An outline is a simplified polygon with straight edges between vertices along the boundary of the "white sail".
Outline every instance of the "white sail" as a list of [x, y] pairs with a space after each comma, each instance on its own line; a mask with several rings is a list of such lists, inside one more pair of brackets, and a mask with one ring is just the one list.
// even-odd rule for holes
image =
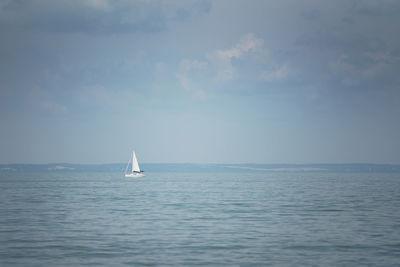
[[138, 162], [134, 151], [133, 150], [132, 159], [132, 172], [140, 172], [140, 170]]
[[[138, 162], [134, 151], [133, 150], [132, 155], [131, 159], [128, 162], [128, 164], [125, 171], [125, 177], [132, 178], [137, 178], [145, 176], [141, 170], [140, 170]], [[127, 173], [128, 168], [131, 161], [132, 158], [132, 169], [130, 173]]]

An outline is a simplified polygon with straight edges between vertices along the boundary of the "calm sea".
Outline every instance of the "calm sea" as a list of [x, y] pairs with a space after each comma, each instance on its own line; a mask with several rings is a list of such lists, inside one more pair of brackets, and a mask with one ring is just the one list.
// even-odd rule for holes
[[104, 266], [190, 266], [194, 265], [221, 266], [400, 266], [400, 174], [286, 173], [263, 173], [259, 172], [239, 173], [146, 173], [146, 177], [139, 179], [128, 179], [117, 173], [0, 173], [0, 266], [79, 266], [83, 265]]

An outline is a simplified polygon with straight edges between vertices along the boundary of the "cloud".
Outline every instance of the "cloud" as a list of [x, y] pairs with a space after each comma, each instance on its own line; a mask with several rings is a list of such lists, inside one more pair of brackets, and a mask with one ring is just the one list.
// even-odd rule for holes
[[28, 98], [29, 102], [34, 108], [38, 108], [43, 110], [44, 111], [49, 112], [53, 114], [65, 114], [69, 112], [68, 107], [58, 101], [49, 93], [39, 87], [34, 87], [32, 88], [31, 88], [28, 94]]
[[400, 2], [389, 0], [373, 0], [356, 2], [339, 1], [333, 6], [329, 7], [324, 4], [313, 5], [318, 15], [304, 31], [298, 31], [291, 61], [291, 70], [297, 71], [299, 80], [304, 84], [317, 87], [322, 91], [330, 91], [336, 94], [343, 89], [344, 96], [350, 87], [355, 90], [379, 90], [396, 86], [399, 80], [398, 70], [400, 61], [398, 56], [399, 38], [396, 32], [399, 21], [398, 12], [400, 8]]
[[131, 90], [114, 90], [105, 87], [101, 85], [92, 85], [88, 86], [82, 88], [77, 94], [77, 99], [78, 103], [82, 104], [85, 106], [95, 106], [108, 108], [110, 107], [114, 108], [125, 105], [128, 105], [134, 101], [139, 97]]
[[398, 16], [399, 10], [400, 12], [400, 7], [397, 0], [370, 0], [366, 1], [354, 2], [352, 6], [352, 10], [361, 15], [365, 15], [369, 17], [374, 16], [386, 16], [391, 15]]
[[170, 84], [172, 78], [172, 81], [175, 77], [170, 71], [170, 69], [167, 63], [163, 62], [156, 62], [154, 66], [153, 76], [151, 84], [151, 88], [158, 92], [163, 92], [166, 88], [166, 84]]
[[21, 1], [9, 1], [3, 2], [0, 6], [0, 27], [7, 29], [13, 28], [34, 30], [47, 32], [66, 33], [75, 32], [101, 34], [110, 34], [134, 32], [157, 32], [165, 30], [169, 21], [184, 19], [194, 14], [208, 12], [210, 4], [208, 0], [176, 1], [156, 1], [152, 0], [144, 1], [135, 1], [117, 0], [113, 1], [105, 0], [76, 0], [64, 1], [42, 0], [23, 0]]
[[263, 71], [260, 76], [262, 80], [269, 82], [279, 80], [281, 80], [287, 77], [289, 73], [289, 68], [287, 64], [282, 64], [284, 65], [279, 66], [275, 69], [268, 71]]
[[236, 70], [232, 63], [232, 59], [238, 59], [242, 58], [246, 54], [255, 51], [263, 46], [264, 40], [260, 38], [256, 38], [253, 34], [249, 33], [244, 36], [240, 39], [239, 43], [229, 49], [223, 50], [217, 50], [207, 54], [206, 56], [213, 66], [216, 72], [216, 78], [219, 80], [232, 80], [235, 76]]
[[160, 74], [161, 74], [165, 72], [167, 68], [167, 67], [166, 63], [162, 62], [158, 62], [155, 64], [156, 72]]
[[[220, 84], [226, 83], [232, 80], [243, 78], [261, 80], [266, 82], [279, 81], [283, 80], [289, 75], [289, 67], [287, 63], [279, 63], [277, 59], [273, 64], [271, 59], [265, 55], [268, 50], [264, 45], [264, 40], [255, 36], [254, 34], [250, 33], [241, 37], [238, 43], [227, 49], [219, 49], [205, 54], [205, 61], [191, 60], [185, 59], [180, 62], [179, 70], [176, 76], [181, 85], [186, 91], [191, 92], [202, 98], [206, 98], [209, 93], [211, 87], [215, 87], [215, 83]], [[201, 88], [198, 84], [201, 84], [207, 88]], [[243, 75], [236, 75], [240, 72]]]
[[176, 75], [177, 78], [183, 88], [187, 91], [193, 93], [197, 97], [203, 99], [207, 98], [207, 93], [196, 84], [193, 80], [192, 76], [198, 77], [206, 70], [208, 66], [208, 62], [200, 62], [202, 61], [184, 59], [180, 63], [179, 70]]
[[248, 75], [255, 79], [260, 79], [269, 82], [278, 80], [282, 80], [288, 76], [289, 72], [289, 68], [287, 63], [272, 62], [271, 55], [265, 56], [271, 52], [264, 45], [264, 40], [255, 36], [254, 34], [250, 33], [243, 36], [236, 45], [229, 49], [223, 50], [217, 50], [207, 54], [206, 57], [213, 67], [216, 74], [216, 79], [222, 81], [228, 81], [237, 78], [237, 75], [239, 67], [234, 66], [233, 60], [238, 60], [239, 63], [248, 62], [251, 70], [247, 72], [261, 72], [260, 76]]
[[388, 74], [399, 62], [399, 58], [394, 57], [382, 51], [376, 52], [368, 52], [361, 54], [352, 54], [354, 55], [343, 54], [335, 60], [330, 63], [331, 70], [336, 74], [340, 75], [340, 79], [342, 84], [348, 86], [356, 86], [367, 83], [369, 81], [375, 80], [383, 76]]
[[107, 0], [86, 0], [81, 2], [95, 9], [97, 9], [105, 11], [111, 11], [112, 7], [109, 1]]

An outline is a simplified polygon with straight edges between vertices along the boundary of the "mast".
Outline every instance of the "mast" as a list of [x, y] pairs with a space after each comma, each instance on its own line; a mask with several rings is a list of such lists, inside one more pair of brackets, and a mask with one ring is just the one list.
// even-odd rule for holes
[[136, 160], [135, 154], [134, 150], [132, 153], [132, 171], [131, 171], [133, 174], [134, 170], [134, 160]]
[[129, 164], [131, 160], [131, 158], [130, 158], [126, 166], [125, 173], [126, 175], [129, 165]]

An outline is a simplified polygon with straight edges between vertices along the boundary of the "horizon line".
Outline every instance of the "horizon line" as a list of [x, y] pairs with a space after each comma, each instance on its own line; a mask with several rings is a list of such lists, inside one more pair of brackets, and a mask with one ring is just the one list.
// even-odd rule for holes
[[[250, 164], [255, 165], [357, 165], [355, 164], [363, 165], [400, 165], [400, 163], [380, 163], [366, 162], [334, 163], [330, 162], [320, 163], [262, 163], [257, 163], [247, 162], [235, 163], [231, 162], [221, 163], [214, 163], [210, 162], [206, 163], [194, 162], [142, 162], [139, 164], [184, 164], [207, 165], [246, 165]], [[119, 162], [97, 163], [82, 163], [60, 162], [52, 162], [47, 163], [0, 163], [0, 165], [55, 165], [59, 164], [80, 165], [101, 165], [122, 164], [127, 164], [124, 162]]]

